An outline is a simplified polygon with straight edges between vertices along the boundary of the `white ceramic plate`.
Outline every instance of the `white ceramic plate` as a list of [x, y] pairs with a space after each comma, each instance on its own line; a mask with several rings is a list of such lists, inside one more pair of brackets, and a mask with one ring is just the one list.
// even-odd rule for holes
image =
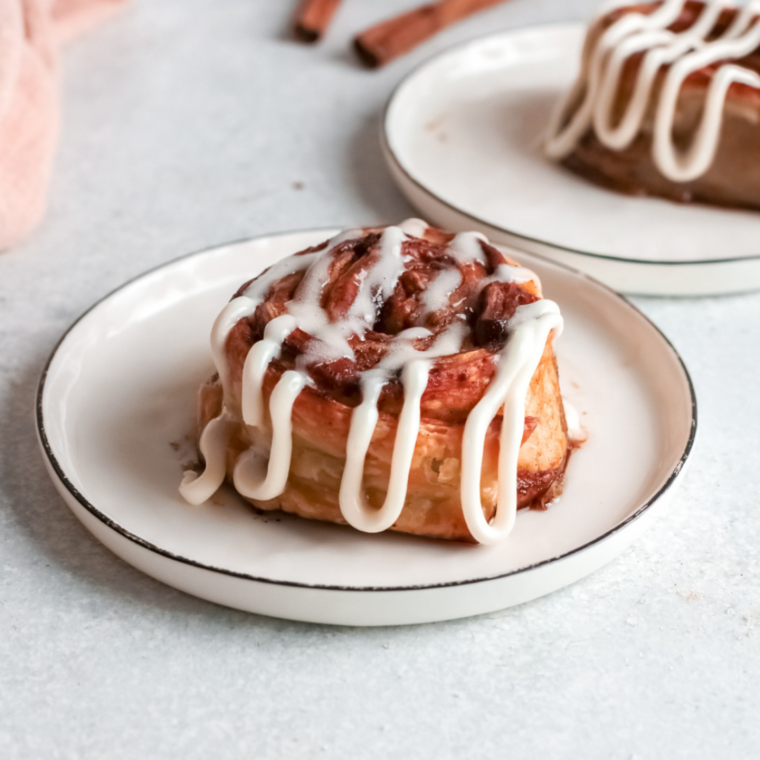
[[727, 293], [760, 288], [760, 213], [678, 204], [659, 199], [631, 197], [597, 187], [544, 158], [541, 147], [550, 112], [561, 94], [569, 88], [577, 72], [584, 27], [575, 25], [537, 27], [485, 37], [450, 50], [430, 60], [401, 83], [390, 100], [383, 121], [383, 150], [394, 178], [407, 197], [429, 219], [448, 229], [482, 229], [491, 239], [542, 254], [591, 274], [619, 290], [636, 293], [687, 295]]
[[278, 617], [337, 624], [375, 625], [425, 622], [477, 614], [520, 603], [572, 583], [615, 557], [641, 533], [673, 490], [693, 443], [696, 426], [695, 400], [689, 376], [675, 350], [652, 323], [622, 297], [584, 275], [532, 255], [521, 258], [541, 276], [547, 296], [559, 301], [567, 327], [557, 346], [563, 391], [580, 412], [591, 437], [570, 461], [563, 498], [545, 512], [520, 512], [514, 532], [502, 546], [483, 547], [390, 534], [366, 535], [349, 528], [281, 515], [260, 517], [232, 492], [224, 491], [199, 508], [183, 502], [177, 490], [185, 461], [193, 457], [197, 388], [213, 371], [208, 338], [212, 321], [240, 284], [279, 258], [325, 239], [334, 231], [313, 231], [254, 239], [186, 257], [134, 279], [99, 302], [68, 330], [52, 355], [39, 385], [38, 430], [48, 469], [67, 504], [94, 535], [127, 562], [174, 587], [221, 604]]

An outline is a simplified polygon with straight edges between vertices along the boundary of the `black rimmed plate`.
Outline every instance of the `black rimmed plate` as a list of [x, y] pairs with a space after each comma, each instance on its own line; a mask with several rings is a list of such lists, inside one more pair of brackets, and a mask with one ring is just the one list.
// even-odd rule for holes
[[184, 502], [177, 491], [185, 462], [193, 457], [197, 388], [213, 371], [209, 343], [212, 321], [239, 285], [281, 257], [328, 238], [334, 231], [319, 230], [259, 238], [184, 257], [131, 281], [96, 304], [70, 328], [52, 354], [39, 386], [38, 431], [49, 472], [68, 506], [98, 539], [128, 562], [157, 579], [204, 599], [271, 616], [333, 624], [376, 625], [416, 623], [468, 616], [518, 604], [570, 584], [616, 557], [647, 527], [666, 502], [681, 477], [696, 431], [696, 405], [689, 376], [678, 354], [655, 326], [625, 299], [589, 277], [534, 255], [520, 255], [521, 261], [540, 275], [547, 297], [557, 300], [565, 317], [566, 329], [556, 346], [564, 394], [578, 410], [590, 439], [571, 459], [563, 498], [545, 512], [520, 512], [513, 534], [500, 547], [475, 546], [392, 534], [366, 535], [349, 528], [279, 515], [257, 516], [235, 493], [225, 490], [198, 508]]
[[579, 269], [624, 292], [661, 295], [723, 294], [760, 288], [760, 213], [696, 205], [683, 205], [659, 199], [625, 196], [585, 181], [543, 157], [542, 145], [550, 114], [561, 95], [571, 86], [578, 69], [584, 26], [573, 24], [530, 28], [487, 36], [444, 52], [421, 66], [401, 83], [390, 100], [383, 121], [382, 141], [385, 158], [399, 187], [425, 217], [450, 230], [479, 229], [496, 241], [546, 256]]

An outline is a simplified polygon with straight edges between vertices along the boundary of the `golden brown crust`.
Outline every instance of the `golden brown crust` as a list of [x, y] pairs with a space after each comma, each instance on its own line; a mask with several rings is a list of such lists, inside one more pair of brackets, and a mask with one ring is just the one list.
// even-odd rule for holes
[[[296, 401], [293, 410], [293, 453], [288, 483], [281, 497], [265, 502], [251, 500], [254, 505], [263, 510], [279, 509], [309, 518], [345, 523], [337, 500], [344, 465], [351, 409], [305, 388]], [[405, 506], [393, 530], [447, 539], [472, 540], [463, 518], [459, 493], [463, 423], [450, 424], [423, 417], [414, 454]], [[526, 405], [526, 417], [537, 421], [521, 448], [518, 463], [518, 507], [543, 507], [545, 503], [559, 496], [568, 446], [556, 361], [551, 345], [547, 343], [543, 358], [532, 380]], [[379, 508], [383, 501], [388, 481], [398, 417], [382, 412], [367, 455], [364, 473], [364, 483], [369, 503]], [[501, 418], [499, 414], [489, 426], [484, 453], [481, 492], [485, 516], [490, 520], [495, 510]], [[201, 430], [221, 409], [222, 389], [217, 377], [201, 388]], [[238, 457], [252, 443], [247, 427], [241, 423], [228, 453], [227, 472], [231, 475]], [[269, 398], [279, 376], [271, 372], [264, 387], [265, 401]]]

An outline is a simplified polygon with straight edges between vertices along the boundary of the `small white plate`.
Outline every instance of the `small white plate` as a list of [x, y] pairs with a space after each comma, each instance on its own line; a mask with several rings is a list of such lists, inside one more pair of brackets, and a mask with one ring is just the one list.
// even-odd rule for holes
[[563, 391], [580, 413], [590, 439], [570, 460], [563, 498], [545, 512], [520, 512], [514, 532], [502, 546], [484, 547], [391, 534], [369, 535], [344, 527], [281, 515], [258, 516], [234, 493], [224, 490], [200, 508], [185, 503], [177, 493], [184, 462], [193, 457], [197, 388], [213, 371], [208, 338], [212, 321], [240, 284], [280, 258], [333, 235], [323, 230], [272, 236], [234, 244], [182, 258], [131, 281], [96, 304], [72, 326], [55, 349], [40, 382], [37, 415], [39, 436], [50, 474], [69, 507], [97, 538], [129, 563], [160, 580], [194, 595], [233, 607], [279, 617], [335, 624], [372, 625], [415, 623], [474, 615], [520, 603], [572, 583], [616, 557], [641, 533], [673, 490], [690, 450], [696, 430], [696, 405], [689, 376], [674, 348], [647, 318], [620, 296], [586, 276], [529, 254], [520, 258], [541, 276], [546, 294], [560, 303], [567, 327], [557, 346]]
[[383, 121], [383, 151], [398, 186], [423, 215], [449, 230], [480, 229], [495, 241], [542, 254], [591, 274], [620, 291], [651, 294], [692, 295], [737, 292], [760, 288], [760, 213], [674, 203], [660, 199], [632, 197], [603, 189], [572, 174], [542, 155], [542, 142], [551, 109], [575, 79], [585, 27], [575, 24], [530, 28], [481, 38], [443, 53], [424, 64], [401, 83], [390, 100]]

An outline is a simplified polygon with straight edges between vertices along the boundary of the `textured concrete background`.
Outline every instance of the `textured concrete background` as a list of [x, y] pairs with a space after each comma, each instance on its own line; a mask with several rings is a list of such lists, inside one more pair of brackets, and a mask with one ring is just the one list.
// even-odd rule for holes
[[395, 83], [418, 62], [451, 44], [500, 28], [587, 16], [594, 0], [517, 0], [471, 19], [378, 74], [359, 69], [346, 45], [352, 31], [414, 3], [407, 0], [372, 4], [347, 0], [325, 44], [313, 49], [290, 42], [287, 27], [292, 4], [247, 0], [135, 0], [123, 14], [67, 50], [63, 92], [64, 125], [47, 221], [29, 243], [0, 257], [0, 758], [438, 758], [751, 758], [760, 754], [760, 518], [758, 514], [760, 294], [700, 300], [635, 300], [673, 340], [692, 373], [700, 403], [700, 432], [690, 471], [667, 513], [648, 534], [618, 560], [575, 586], [506, 612], [461, 621], [396, 629], [327, 628], [261, 618], [205, 603], [152, 581], [107, 552], [71, 516], [44, 472], [33, 429], [33, 402], [38, 373], [60, 334], [87, 306], [124, 280], [177, 255], [234, 239], [287, 229], [395, 221], [412, 213], [384, 169], [377, 141], [378, 116]]

